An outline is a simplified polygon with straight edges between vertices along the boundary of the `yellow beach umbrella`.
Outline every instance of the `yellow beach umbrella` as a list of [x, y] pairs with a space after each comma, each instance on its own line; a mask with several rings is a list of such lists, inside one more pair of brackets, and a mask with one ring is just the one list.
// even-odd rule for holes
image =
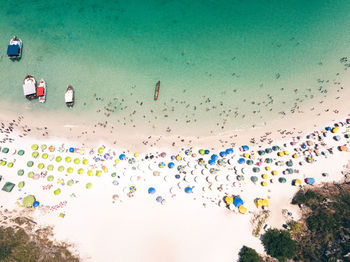
[[34, 174], [34, 172], [30, 171], [28, 174], [28, 178], [32, 178]]
[[270, 166], [266, 166], [265, 169], [267, 171], [269, 171], [271, 169]]
[[39, 163], [38, 166], [39, 169], [43, 169], [44, 168], [44, 164], [43, 163]]
[[79, 158], [75, 158], [74, 161], [75, 164], [79, 164], [80, 163], [80, 159]]
[[52, 171], [54, 168], [55, 167], [51, 164], [50, 163], [47, 167], [47, 170]]
[[32, 150], [37, 150], [38, 149], [38, 145], [37, 144], [33, 144], [31, 147]]
[[89, 176], [93, 176], [93, 171], [92, 170], [88, 170], [87, 175]]
[[87, 183], [86, 186], [87, 189], [91, 189], [92, 187], [92, 183]]
[[34, 158], [37, 158], [39, 155], [40, 154], [36, 151], [35, 150], [32, 154], [33, 159]]
[[183, 158], [179, 155], [177, 155], [176, 158], [177, 161], [179, 161]]
[[271, 173], [273, 174], [271, 175], [275, 175], [274, 176], [278, 174], [279, 173], [275, 170], [274, 169]]
[[225, 199], [226, 204], [231, 205], [229, 204], [233, 204], [233, 197], [231, 196], [226, 196]]
[[58, 169], [59, 172], [63, 172], [65, 168], [63, 167], [65, 166], [59, 166]]
[[55, 160], [57, 161], [55, 162], [59, 162], [63, 159], [62, 158], [61, 156], [57, 156]]
[[101, 153], [99, 154], [103, 153], [104, 149], [105, 148], [100, 147], [99, 149], [98, 147], [98, 153]]
[[278, 152], [278, 156], [283, 157], [284, 156], [284, 152]]
[[247, 212], [247, 208], [242, 205], [239, 206], [239, 211], [241, 214], [245, 214]]
[[267, 179], [268, 177], [268, 175], [267, 174], [263, 174], [262, 177], [263, 179]]
[[67, 156], [65, 159], [65, 162], [69, 163], [70, 161], [71, 163], [71, 157]]
[[68, 173], [72, 173], [73, 172], [73, 168], [71, 167], [70, 166], [67, 170]]
[[83, 162], [84, 165], [87, 165], [89, 163], [88, 159], [84, 159]]
[[61, 189], [57, 189], [54, 191], [54, 195], [59, 195], [61, 193]]
[[335, 127], [331, 130], [333, 134], [334, 133], [337, 133], [339, 129], [337, 126]]
[[248, 153], [244, 153], [243, 156], [243, 157], [248, 158], [249, 158], [249, 154]]
[[260, 184], [265, 187], [267, 186], [267, 182], [265, 181], [264, 181]]
[[299, 185], [299, 187], [302, 183], [300, 179], [295, 179], [294, 182], [295, 185]]
[[294, 158], [298, 158], [298, 154], [296, 153], [295, 153], [291, 156]]
[[102, 167], [102, 168], [105, 173], [108, 173], [108, 168], [105, 166]]
[[289, 155], [289, 152], [290, 151], [286, 150], [282, 153], [284, 153], [284, 155]]
[[78, 169], [77, 173], [78, 171], [78, 174], [83, 174], [84, 173], [84, 169], [83, 168], [79, 168], [81, 169]]
[[99, 177], [101, 177], [102, 173], [102, 171], [101, 170], [97, 170], [96, 172], [96, 176]]
[[7, 167], [11, 168], [11, 166], [12, 168], [14, 164], [11, 162], [10, 161], [7, 165]]
[[135, 152], [134, 155], [134, 157], [139, 157], [139, 153], [137, 152]]
[[115, 161], [115, 162], [117, 165], [120, 161], [121, 160], [117, 158]]
[[7, 162], [3, 160], [2, 162], [1, 160], [1, 164], [0, 162], [1, 166], [5, 166]]
[[43, 159], [47, 159], [48, 158], [48, 154], [46, 153], [45, 152], [42, 156]]

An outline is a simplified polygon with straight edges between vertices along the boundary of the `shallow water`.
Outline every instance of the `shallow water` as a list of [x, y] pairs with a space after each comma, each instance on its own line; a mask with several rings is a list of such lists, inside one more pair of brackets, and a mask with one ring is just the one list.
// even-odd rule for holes
[[[49, 1], [22, 1], [2, 3], [0, 11], [0, 72], [2, 107], [7, 109], [16, 107], [16, 111], [30, 111], [36, 114], [48, 114], [54, 111], [68, 114], [76, 119], [77, 123], [83, 119], [91, 124], [105, 121], [117, 127], [134, 126], [138, 131], [149, 130], [154, 124], [164, 130], [168, 127], [181, 127], [187, 130], [200, 129], [204, 132], [214, 132], [247, 127], [255, 123], [263, 123], [297, 109], [293, 107], [321, 99], [325, 91], [333, 92], [344, 75], [344, 65], [339, 59], [350, 53], [350, 4], [348, 0], [328, 1], [257, 1], [140, 1]], [[22, 80], [27, 73], [46, 80], [48, 84], [47, 104], [42, 105], [35, 101], [29, 102], [23, 97]], [[19, 62], [11, 62], [6, 56], [6, 45], [14, 33], [24, 41], [23, 59]], [[73, 110], [68, 110], [64, 103], [64, 92], [69, 83], [75, 87], [77, 100]], [[157, 103], [153, 100], [155, 83], [161, 80], [160, 95]]]

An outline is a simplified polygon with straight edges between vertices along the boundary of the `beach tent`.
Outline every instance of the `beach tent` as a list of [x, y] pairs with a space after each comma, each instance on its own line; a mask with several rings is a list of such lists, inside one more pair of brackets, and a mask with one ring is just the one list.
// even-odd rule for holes
[[238, 208], [239, 207], [242, 205], [243, 205], [243, 200], [239, 197], [234, 197], [233, 201], [233, 205]]
[[315, 179], [313, 178], [306, 178], [305, 181], [307, 184], [312, 185], [315, 183]]
[[10, 182], [6, 182], [2, 189], [2, 190], [6, 192], [10, 192], [13, 190], [14, 186], [16, 185]]

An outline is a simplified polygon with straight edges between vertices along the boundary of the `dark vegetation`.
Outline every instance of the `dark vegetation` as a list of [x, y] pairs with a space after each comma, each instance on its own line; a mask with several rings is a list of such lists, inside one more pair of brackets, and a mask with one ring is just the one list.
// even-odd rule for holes
[[345, 183], [338, 185], [326, 185], [320, 188], [310, 189], [304, 191], [300, 191], [294, 198], [292, 202], [294, 204], [304, 205], [303, 210], [304, 210], [302, 219], [304, 229], [300, 231], [300, 223], [293, 226], [299, 230], [292, 230], [293, 237], [297, 240], [297, 244], [296, 261], [350, 261], [350, 185]]
[[259, 255], [254, 249], [244, 246], [243, 246], [239, 253], [239, 262], [261, 262], [263, 261], [261, 257]]
[[295, 253], [296, 245], [295, 241], [291, 239], [291, 236], [289, 232], [285, 230], [271, 229], [264, 234], [262, 241], [267, 254], [277, 259], [282, 262], [286, 261], [286, 259], [290, 259], [294, 257]]
[[[63, 243], [56, 244], [48, 239], [52, 233], [50, 228], [41, 229], [34, 232], [32, 231], [30, 226], [23, 223], [26, 220], [22, 220], [21, 225], [15, 224], [11, 226], [0, 226], [0, 261], [4, 262], [60, 262], [64, 261], [71, 262], [76, 262], [80, 261], [78, 258], [71, 254], [71, 252], [67, 249], [67, 245]], [[21, 220], [17, 218], [16, 221]]]

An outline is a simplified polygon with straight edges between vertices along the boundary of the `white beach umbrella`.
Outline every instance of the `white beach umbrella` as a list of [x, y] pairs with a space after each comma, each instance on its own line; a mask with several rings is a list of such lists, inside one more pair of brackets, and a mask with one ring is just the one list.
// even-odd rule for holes
[[220, 182], [224, 180], [224, 175], [220, 174], [222, 175], [216, 175], [215, 178], [216, 181]]
[[191, 175], [186, 175], [184, 178], [185, 181], [189, 183], [193, 183], [194, 179], [195, 178]]
[[215, 181], [215, 177], [212, 175], [210, 175], [206, 177], [206, 181], [209, 183], [213, 183]]

